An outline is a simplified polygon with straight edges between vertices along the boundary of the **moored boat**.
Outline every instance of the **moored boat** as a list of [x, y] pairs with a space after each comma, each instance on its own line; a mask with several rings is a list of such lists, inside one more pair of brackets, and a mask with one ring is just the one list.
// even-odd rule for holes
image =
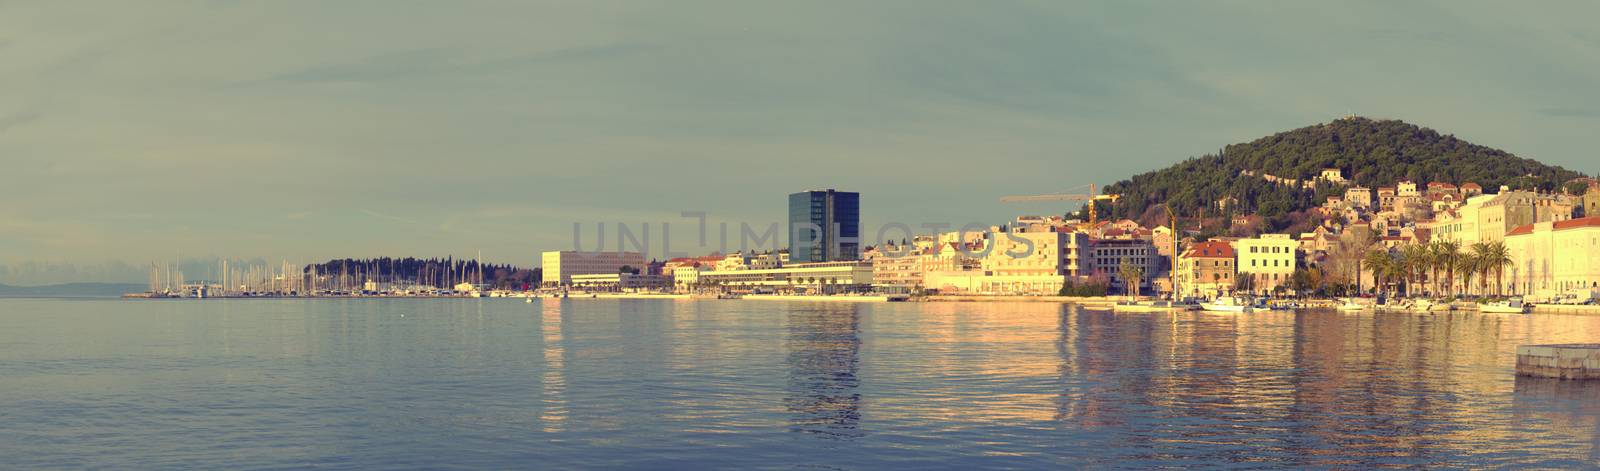
[[1237, 297], [1229, 296], [1225, 296], [1206, 302], [1200, 303], [1201, 308], [1206, 311], [1217, 312], [1242, 313], [1247, 313], [1252, 312], [1254, 308], [1248, 300]]
[[1406, 309], [1413, 312], [1444, 312], [1452, 310], [1451, 304], [1445, 303], [1441, 303], [1426, 299], [1417, 299], [1409, 302]]
[[1509, 299], [1507, 300], [1478, 304], [1478, 311], [1485, 313], [1507, 313], [1524, 314], [1529, 312], [1531, 307], [1520, 299]]
[[1335, 308], [1341, 311], [1363, 311], [1372, 308], [1372, 306], [1356, 302], [1354, 298], [1346, 298]]
[[1179, 302], [1174, 302], [1166, 300], [1147, 300], [1145, 301], [1123, 301], [1116, 303], [1113, 307], [1114, 311], [1125, 312], [1152, 312], [1185, 311], [1197, 309], [1196, 305]]

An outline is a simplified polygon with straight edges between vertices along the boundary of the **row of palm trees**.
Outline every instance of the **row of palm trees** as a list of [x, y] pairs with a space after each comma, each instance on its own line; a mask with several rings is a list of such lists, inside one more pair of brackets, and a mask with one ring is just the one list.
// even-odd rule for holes
[[[1479, 284], [1478, 294], [1490, 295], [1488, 283], [1492, 274], [1494, 282], [1494, 294], [1500, 294], [1504, 269], [1513, 263], [1508, 249], [1503, 242], [1478, 242], [1464, 249], [1459, 242], [1444, 240], [1422, 245], [1409, 245], [1395, 251], [1373, 248], [1360, 262], [1372, 274], [1381, 292], [1389, 286], [1404, 287], [1405, 293], [1458, 293], [1471, 294], [1473, 277], [1477, 277]], [[1461, 282], [1458, 286], [1455, 282], [1459, 274]]]

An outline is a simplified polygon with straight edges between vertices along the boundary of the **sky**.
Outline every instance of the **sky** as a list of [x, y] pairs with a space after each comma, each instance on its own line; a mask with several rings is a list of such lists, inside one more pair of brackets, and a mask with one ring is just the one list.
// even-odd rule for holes
[[594, 225], [628, 224], [636, 233], [649, 224], [658, 251], [662, 222], [671, 225], [673, 251], [705, 253], [686, 211], [706, 212], [710, 221], [761, 227], [785, 219], [787, 193], [820, 187], [862, 192], [863, 225], [988, 222], [1070, 209], [1053, 203], [1002, 204], [1000, 196], [1056, 192], [1114, 181], [1242, 141], [1354, 114], [1403, 120], [1587, 174], [1600, 171], [1592, 136], [1600, 124], [1600, 2], [1343, 2], [675, 1], [671, 2], [309, 1], [0, 2], [0, 283], [31, 284], [79, 279], [143, 281], [143, 266], [153, 261], [210, 257], [306, 262], [337, 257], [483, 255], [486, 261], [534, 266], [538, 251], [572, 249], [574, 222], [592, 245]]

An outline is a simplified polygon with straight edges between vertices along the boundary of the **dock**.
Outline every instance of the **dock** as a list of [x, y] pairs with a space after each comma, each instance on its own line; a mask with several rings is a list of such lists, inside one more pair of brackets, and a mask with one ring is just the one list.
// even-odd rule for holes
[[788, 301], [814, 301], [837, 302], [884, 302], [903, 301], [907, 297], [903, 295], [787, 295], [765, 294], [749, 294], [740, 296], [740, 300], [765, 300]]
[[1592, 379], [1600, 379], [1600, 344], [1551, 344], [1518, 346], [1516, 361], [1516, 375], [1523, 376], [1577, 380]]
[[1535, 304], [1532, 308], [1532, 313], [1549, 314], [1585, 314], [1600, 315], [1600, 305], [1574, 305], [1552, 304]]

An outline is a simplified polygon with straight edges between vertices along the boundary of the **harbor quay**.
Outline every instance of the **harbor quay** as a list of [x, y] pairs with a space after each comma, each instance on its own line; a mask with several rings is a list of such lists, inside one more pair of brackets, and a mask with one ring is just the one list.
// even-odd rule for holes
[[1577, 380], [1600, 379], [1600, 344], [1553, 344], [1549, 345], [1527, 345], [1517, 347], [1516, 373], [1521, 376]]

